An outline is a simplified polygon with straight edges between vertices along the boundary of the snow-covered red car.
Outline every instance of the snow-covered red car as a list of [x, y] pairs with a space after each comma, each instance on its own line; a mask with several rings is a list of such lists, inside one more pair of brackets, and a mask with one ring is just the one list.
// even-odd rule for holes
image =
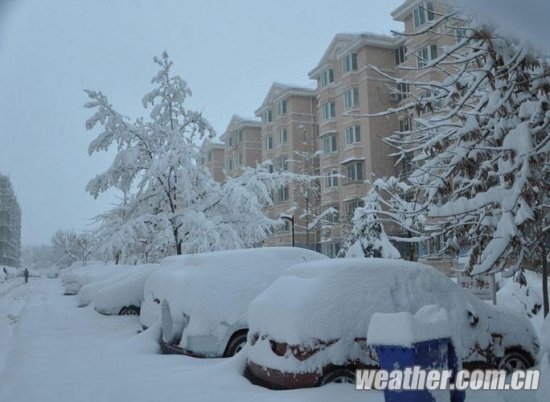
[[225, 357], [234, 355], [245, 345], [248, 329], [246, 317], [249, 303], [279, 277], [287, 268], [298, 263], [326, 260], [326, 256], [307, 249], [283, 247], [267, 247], [251, 249], [224, 251], [172, 257], [163, 260], [160, 267], [146, 281], [140, 318], [143, 326], [149, 327], [161, 318], [161, 349], [167, 353], [180, 353], [203, 357]]
[[447, 310], [453, 342], [465, 368], [501, 368], [509, 371], [530, 367], [536, 362], [539, 346], [537, 335], [527, 318], [510, 310], [494, 307], [481, 300], [466, 290], [460, 288], [448, 278], [430, 266], [399, 260], [373, 259], [339, 259], [302, 264], [292, 267], [252, 302], [249, 309], [249, 328], [246, 375], [253, 382], [273, 389], [286, 389], [318, 386], [331, 382], [340, 382], [354, 379], [355, 368], [377, 367], [377, 358], [374, 348], [369, 345], [366, 336], [370, 320], [374, 313], [408, 312], [414, 314], [425, 305], [437, 305]]

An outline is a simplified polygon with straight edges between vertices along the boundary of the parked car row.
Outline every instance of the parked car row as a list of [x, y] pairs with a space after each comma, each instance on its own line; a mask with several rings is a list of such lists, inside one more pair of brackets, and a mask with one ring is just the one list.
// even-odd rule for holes
[[[539, 340], [529, 320], [518, 313], [489, 305], [458, 286], [438, 271], [422, 264], [398, 260], [372, 259], [330, 259], [318, 253], [300, 248], [274, 247], [216, 252], [165, 258], [160, 264], [123, 268], [108, 279], [102, 273], [82, 287], [81, 305], [94, 302], [95, 309], [102, 314], [140, 314], [140, 323], [144, 329], [159, 323], [161, 330], [159, 344], [163, 353], [176, 353], [199, 357], [229, 357], [246, 348], [246, 375], [253, 383], [275, 389], [313, 387], [332, 382], [353, 381], [355, 369], [377, 367], [377, 358], [375, 351], [366, 338], [369, 322], [374, 313], [410, 312], [414, 314], [425, 305], [437, 305], [447, 310], [454, 344], [465, 368], [501, 368], [509, 371], [528, 368], [537, 362]], [[72, 281], [65, 281], [71, 290], [76, 288], [74, 274]]]

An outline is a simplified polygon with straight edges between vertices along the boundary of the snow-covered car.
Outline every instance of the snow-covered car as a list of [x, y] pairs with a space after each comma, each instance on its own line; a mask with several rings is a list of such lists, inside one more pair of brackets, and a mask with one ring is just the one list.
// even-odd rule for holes
[[139, 315], [144, 293], [144, 287], [147, 279], [159, 266], [158, 264], [148, 264], [144, 265], [139, 265], [130, 268], [128, 274], [122, 278], [117, 278], [112, 280], [105, 286], [99, 289], [95, 295], [94, 306], [96, 311], [102, 314], [109, 315]]
[[100, 262], [91, 262], [84, 266], [78, 266], [67, 269], [64, 273], [62, 280], [65, 290], [65, 295], [77, 295], [82, 287], [90, 283], [102, 281], [113, 277], [121, 273], [126, 268], [121, 265], [107, 264]]
[[108, 279], [98, 280], [94, 280], [82, 286], [79, 291], [77, 295], [78, 307], [85, 307], [89, 305], [95, 298], [98, 292], [102, 289], [110, 285], [111, 283], [120, 281], [126, 279], [130, 273], [130, 271], [126, 269], [122, 269], [113, 275], [106, 278]]
[[267, 247], [252, 249], [224, 251], [182, 256], [168, 257], [161, 262], [161, 267], [152, 274], [146, 282], [140, 318], [143, 326], [150, 326], [161, 317], [161, 348], [166, 353], [181, 353], [202, 357], [226, 357], [234, 355], [245, 345], [248, 329], [246, 316], [249, 303], [272, 283], [289, 267], [298, 263], [325, 260], [326, 256], [307, 249], [283, 247]]
[[531, 324], [525, 317], [510, 310], [492, 306], [458, 286], [432, 267], [401, 260], [371, 259], [340, 259], [296, 265], [287, 271], [251, 303], [248, 314], [249, 328], [246, 375], [254, 383], [276, 389], [287, 389], [319, 386], [331, 382], [353, 381], [355, 369], [377, 367], [377, 358], [374, 348], [369, 345], [366, 336], [371, 318], [376, 313], [408, 312], [414, 314], [425, 305], [437, 305], [447, 310], [453, 342], [465, 368], [498, 367], [509, 371], [529, 367], [536, 362], [539, 346], [538, 338]]

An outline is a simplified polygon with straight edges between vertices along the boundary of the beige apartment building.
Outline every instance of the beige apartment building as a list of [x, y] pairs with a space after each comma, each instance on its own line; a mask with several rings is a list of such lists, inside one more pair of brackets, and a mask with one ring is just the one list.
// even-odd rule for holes
[[224, 143], [224, 169], [227, 176], [232, 177], [236, 177], [240, 175], [245, 167], [254, 167], [262, 161], [261, 148], [261, 138], [262, 124], [259, 120], [248, 119], [235, 115], [233, 115], [224, 133], [219, 139]]
[[309, 73], [309, 77], [317, 81], [316, 95], [318, 104], [319, 140], [321, 153], [320, 160], [320, 171], [323, 178], [321, 185], [321, 206], [323, 210], [330, 208], [338, 212], [326, 217], [321, 233], [321, 251], [328, 256], [336, 256], [356, 208], [362, 204], [362, 199], [366, 194], [370, 184], [377, 178], [395, 174], [394, 159], [388, 155], [392, 152], [391, 148], [383, 142], [383, 138], [389, 135], [398, 128], [397, 119], [391, 116], [366, 119], [365, 115], [382, 112], [395, 105], [395, 99], [392, 95], [392, 82], [368, 66], [373, 64], [381, 71], [391, 76], [396, 75], [395, 50], [401, 39], [396, 37], [366, 33], [364, 34], [336, 34], [317, 66]]
[[[254, 113], [262, 119], [261, 141], [262, 145], [261, 157], [263, 162], [271, 161], [273, 170], [286, 171], [298, 174], [318, 175], [318, 161], [317, 152], [318, 146], [317, 106], [315, 90], [307, 88], [273, 83], [261, 106]], [[269, 208], [268, 215], [273, 218], [285, 217], [284, 225], [277, 229], [265, 242], [265, 246], [292, 245], [292, 225], [294, 225], [295, 245], [301, 247], [315, 249], [318, 242], [318, 229], [310, 227], [319, 207], [319, 198], [318, 183], [297, 183], [282, 188], [273, 195], [273, 207]]]
[[[426, 28], [441, 16], [448, 13], [448, 7], [436, 1], [408, 0], [391, 13], [394, 20], [402, 22], [404, 35], [396, 50], [396, 62], [398, 66], [398, 75], [406, 81], [414, 82], [438, 81], [444, 79], [444, 74], [440, 69], [430, 68], [424, 68], [431, 62], [441, 56], [445, 46], [452, 46], [466, 38], [469, 32], [462, 28], [463, 21], [458, 18], [454, 18], [439, 26], [426, 32]], [[419, 245], [417, 249], [418, 260], [436, 267], [440, 270], [448, 273], [456, 263], [456, 257], [440, 254], [446, 240], [442, 238], [436, 238]], [[421, 108], [410, 115], [404, 114], [398, 117], [399, 123], [399, 130], [404, 131], [414, 130], [421, 124], [420, 119], [427, 119], [430, 115], [429, 108]], [[421, 101], [431, 94], [427, 91], [415, 89], [413, 85], [404, 83], [399, 86], [400, 93], [397, 97], [400, 106], [407, 104], [414, 98]], [[407, 172], [414, 168], [406, 160], [401, 167], [402, 171]]]
[[200, 153], [200, 161], [201, 165], [209, 170], [213, 177], [218, 182], [223, 182], [225, 178], [224, 169], [224, 152], [225, 148], [224, 143], [214, 140], [216, 139], [205, 138], [199, 151]]

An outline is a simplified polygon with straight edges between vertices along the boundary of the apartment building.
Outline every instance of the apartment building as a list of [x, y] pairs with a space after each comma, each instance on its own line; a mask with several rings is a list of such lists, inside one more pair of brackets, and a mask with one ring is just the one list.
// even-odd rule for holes
[[262, 122], [257, 120], [249, 119], [235, 115], [233, 115], [224, 133], [220, 138], [224, 145], [224, 169], [228, 177], [236, 177], [240, 175], [245, 167], [254, 167], [262, 161], [261, 146], [261, 140]]
[[[263, 162], [270, 161], [273, 170], [286, 171], [299, 174], [316, 175], [318, 171], [318, 158], [316, 154], [318, 147], [318, 130], [316, 114], [317, 106], [315, 90], [307, 88], [274, 83], [271, 87], [262, 104], [254, 113], [262, 119], [261, 137], [262, 141], [261, 157]], [[274, 206], [268, 209], [268, 215], [273, 218], [285, 217], [285, 224], [276, 230], [265, 242], [266, 246], [292, 245], [292, 226], [294, 226], [294, 236], [296, 246], [315, 249], [318, 242], [318, 230], [310, 227], [314, 216], [318, 213], [319, 201], [318, 183], [298, 183], [282, 188], [273, 195]]]
[[364, 116], [382, 112], [395, 105], [394, 99], [391, 95], [391, 81], [368, 66], [373, 64], [381, 71], [391, 76], [396, 75], [395, 50], [402, 39], [396, 37], [367, 33], [363, 34], [337, 34], [332, 41], [316, 67], [309, 73], [309, 77], [317, 81], [316, 93], [318, 108], [320, 155], [320, 171], [323, 178], [321, 185], [321, 209], [331, 208], [335, 213], [328, 215], [321, 233], [321, 251], [328, 256], [336, 256], [356, 208], [362, 204], [362, 200], [369, 188], [369, 183], [377, 178], [395, 174], [394, 159], [388, 156], [393, 150], [382, 140], [398, 128], [397, 119], [391, 116], [370, 118]]
[[17, 200], [11, 183], [8, 177], [0, 174], [0, 265], [19, 267], [20, 263], [21, 243], [21, 210]]
[[[449, 7], [437, 1], [413, 0], [407, 0], [391, 13], [393, 20], [403, 22], [403, 38], [396, 49], [395, 56], [398, 76], [404, 79], [405, 83], [399, 85], [398, 92], [394, 95], [398, 101], [400, 106], [407, 104], [413, 99], [422, 103], [423, 99], [431, 95], [428, 90], [418, 89], [406, 82], [419, 82], [440, 81], [445, 77], [445, 72], [438, 68], [425, 68], [434, 60], [442, 55], [446, 46], [452, 46], [464, 40], [468, 36], [468, 31], [462, 28], [463, 22], [460, 18], [453, 18], [435, 28], [427, 29], [441, 16], [449, 13]], [[436, 267], [441, 271], [449, 273], [456, 264], [456, 257], [440, 253], [445, 244], [445, 238], [438, 237], [419, 244], [416, 251], [418, 260]], [[429, 118], [431, 112], [429, 107], [419, 107], [411, 114], [403, 114], [398, 117], [400, 131], [407, 131], [419, 128], [420, 118]], [[407, 173], [413, 169], [408, 158], [400, 166], [401, 171]]]
[[209, 170], [215, 180], [220, 183], [224, 181], [225, 175], [223, 171], [224, 167], [224, 154], [225, 148], [224, 143], [209, 138], [205, 138], [199, 151], [200, 153], [200, 161], [201, 165]]

